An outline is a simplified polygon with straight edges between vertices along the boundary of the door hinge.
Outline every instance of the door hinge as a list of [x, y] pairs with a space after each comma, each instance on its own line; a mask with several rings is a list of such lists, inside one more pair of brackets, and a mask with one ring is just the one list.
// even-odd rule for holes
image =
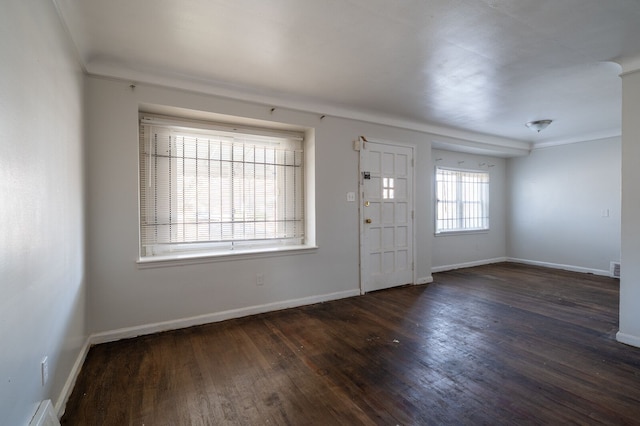
[[411, 158], [411, 167], [414, 167], [414, 158]]
[[413, 272], [414, 268], [414, 262], [412, 262], [411, 269]]
[[411, 213], [411, 219], [414, 219], [414, 210], [412, 210]]

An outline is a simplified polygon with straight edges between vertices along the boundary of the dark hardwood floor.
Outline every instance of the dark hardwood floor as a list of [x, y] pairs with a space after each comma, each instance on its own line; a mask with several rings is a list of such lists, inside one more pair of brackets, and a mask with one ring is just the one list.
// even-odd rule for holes
[[640, 350], [614, 341], [618, 325], [618, 281], [609, 278], [506, 263], [435, 274], [434, 283], [386, 290], [357, 297], [95, 346], [90, 350], [62, 420], [63, 425], [201, 425], [227, 424], [248, 425], [295, 425], [380, 424], [384, 425], [501, 424], [640, 424]]

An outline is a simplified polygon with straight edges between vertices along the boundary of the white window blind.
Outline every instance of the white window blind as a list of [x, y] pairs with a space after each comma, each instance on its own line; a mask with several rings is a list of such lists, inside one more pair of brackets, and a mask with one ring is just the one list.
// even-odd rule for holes
[[489, 173], [441, 168], [436, 168], [436, 233], [482, 230], [489, 229]]
[[165, 124], [153, 124], [153, 120], [142, 119], [140, 127], [140, 219], [141, 257], [164, 256], [173, 253], [222, 250], [304, 244], [304, 190], [303, 149], [301, 137], [279, 136], [254, 134], [209, 128], [190, 128], [191, 123]]

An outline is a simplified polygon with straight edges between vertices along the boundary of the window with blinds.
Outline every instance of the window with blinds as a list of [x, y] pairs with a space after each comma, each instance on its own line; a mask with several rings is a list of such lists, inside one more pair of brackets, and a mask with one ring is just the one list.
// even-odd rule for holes
[[215, 126], [196, 126], [192, 123], [167, 122], [142, 117], [140, 124], [140, 233], [141, 257], [166, 256], [173, 253], [225, 251], [243, 249], [272, 249], [277, 246], [302, 245], [305, 237], [304, 202], [304, 165], [302, 135], [274, 134], [270, 131], [259, 132], [243, 131]]
[[489, 229], [489, 173], [441, 168], [436, 168], [436, 233], [467, 231], [477, 231]]

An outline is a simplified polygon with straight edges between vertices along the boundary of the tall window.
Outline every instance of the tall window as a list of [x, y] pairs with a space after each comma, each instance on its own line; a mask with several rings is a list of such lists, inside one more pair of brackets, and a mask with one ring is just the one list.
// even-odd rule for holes
[[272, 249], [279, 246], [302, 245], [305, 237], [304, 204], [304, 170], [302, 134], [273, 134], [269, 131], [245, 131], [217, 126], [198, 126], [190, 122], [183, 123], [142, 116], [140, 124], [140, 231], [141, 257], [165, 256], [177, 253], [247, 249]]
[[442, 168], [436, 168], [436, 233], [485, 230], [489, 229], [489, 174], [485, 172], [468, 171]]

